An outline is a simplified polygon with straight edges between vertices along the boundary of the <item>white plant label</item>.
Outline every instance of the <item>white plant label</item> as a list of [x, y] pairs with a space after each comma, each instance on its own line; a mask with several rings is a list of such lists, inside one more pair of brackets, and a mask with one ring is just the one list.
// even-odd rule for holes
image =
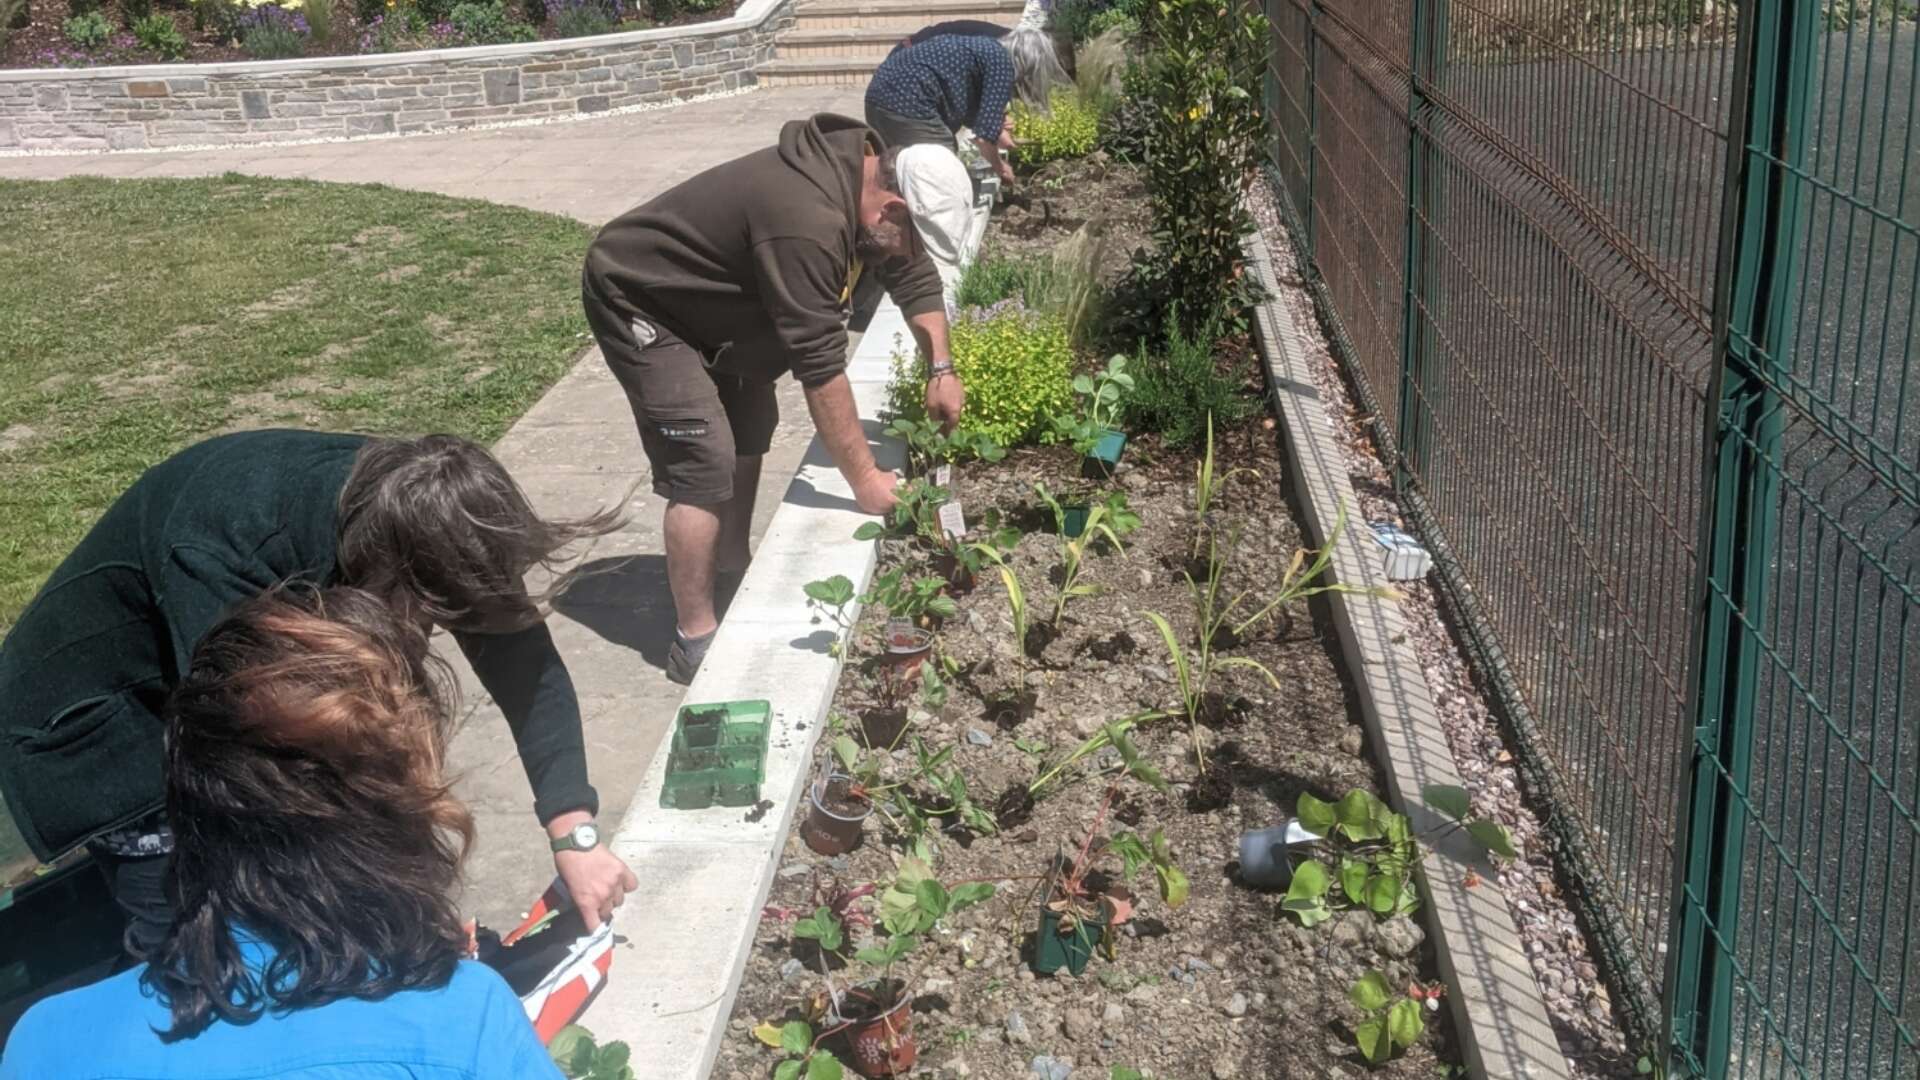
[[952, 501], [941, 506], [938, 512], [938, 521], [948, 536], [956, 539], [965, 534], [966, 528], [961, 504], [957, 501]]
[[934, 484], [941, 487], [947, 487], [951, 484], [952, 464], [943, 464], [936, 467], [933, 474]]

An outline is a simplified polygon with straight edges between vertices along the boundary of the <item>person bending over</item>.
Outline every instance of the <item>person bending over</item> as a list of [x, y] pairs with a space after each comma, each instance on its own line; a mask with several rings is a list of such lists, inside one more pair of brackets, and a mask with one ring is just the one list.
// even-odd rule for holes
[[586, 317], [607, 362], [628, 396], [657, 494], [667, 499], [663, 526], [666, 568], [678, 621], [665, 672], [675, 682], [690, 683], [718, 627], [718, 618], [749, 560], [748, 535], [760, 467], [779, 419], [773, 382], [787, 371], [801, 384], [812, 419], [863, 512], [878, 514], [893, 508], [895, 475], [876, 468], [847, 377], [847, 310], [854, 289], [866, 272], [883, 284], [901, 310], [928, 365], [925, 399], [929, 417], [951, 428], [959, 418], [965, 395], [952, 366], [939, 275], [918, 245], [894, 167], [873, 132], [852, 118], [822, 114], [785, 124], [777, 145], [714, 167], [612, 221], [592, 241], [584, 264], [582, 294]]
[[161, 704], [184, 676], [194, 645], [229, 607], [285, 580], [358, 586], [378, 596], [405, 622], [448, 629], [507, 718], [533, 791], [535, 812], [552, 839], [556, 872], [595, 927], [635, 884], [632, 873], [597, 840], [576, 691], [522, 576], [577, 540], [606, 532], [619, 523], [613, 514], [572, 522], [542, 520], [501, 465], [482, 446], [449, 435], [402, 439], [283, 430], [229, 434], [191, 446], [148, 470], [112, 505], [52, 575], [0, 645], [0, 790], [31, 850], [48, 861], [85, 844], [105, 871], [116, 901], [128, 915], [129, 957], [142, 958], [167, 931], [174, 909], [160, 887], [174, 835], [164, 816]]
[[442, 769], [451, 721], [423, 632], [384, 598], [362, 591], [294, 586], [245, 601], [201, 639], [165, 709], [166, 805], [175, 845], [165, 884], [179, 914], [150, 949], [145, 964], [98, 983], [41, 1001], [22, 1018], [0, 1059], [0, 1080], [143, 1078], [348, 1080], [559, 1077], [515, 996], [497, 972], [463, 957], [467, 939], [452, 896], [474, 831], [471, 815], [451, 794]]

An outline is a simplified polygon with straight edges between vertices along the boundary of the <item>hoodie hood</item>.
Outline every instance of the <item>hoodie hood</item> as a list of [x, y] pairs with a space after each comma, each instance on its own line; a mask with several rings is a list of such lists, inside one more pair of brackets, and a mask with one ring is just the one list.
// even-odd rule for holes
[[881, 149], [879, 137], [861, 121], [836, 114], [820, 113], [807, 119], [790, 121], [783, 126], [777, 146], [777, 153], [781, 160], [803, 176], [835, 205], [845, 208], [850, 238], [858, 235], [859, 198], [863, 182], [863, 160], [870, 146], [876, 155]]

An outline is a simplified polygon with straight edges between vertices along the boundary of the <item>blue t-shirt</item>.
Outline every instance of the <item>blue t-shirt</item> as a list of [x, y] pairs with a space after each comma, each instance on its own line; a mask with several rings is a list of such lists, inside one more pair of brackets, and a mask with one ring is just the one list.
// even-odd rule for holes
[[[461, 961], [446, 987], [397, 993], [379, 1001], [348, 999], [288, 1013], [269, 1011], [247, 1025], [216, 1022], [192, 1038], [164, 1044], [156, 1032], [171, 1027], [170, 1012], [140, 979], [144, 966], [49, 999], [31, 1007], [14, 1030], [0, 1059], [0, 1080], [258, 1080], [269, 1077], [303, 1080], [556, 1080], [561, 1076], [536, 1036], [517, 997], [498, 973], [474, 961]], [[267, 947], [246, 941], [242, 947], [250, 964], [265, 964]]]
[[939, 35], [896, 50], [875, 70], [864, 100], [903, 117], [942, 120], [951, 131], [968, 126], [977, 137], [992, 142], [998, 138], [1014, 88], [1015, 68], [1008, 50], [995, 38], [963, 35]]

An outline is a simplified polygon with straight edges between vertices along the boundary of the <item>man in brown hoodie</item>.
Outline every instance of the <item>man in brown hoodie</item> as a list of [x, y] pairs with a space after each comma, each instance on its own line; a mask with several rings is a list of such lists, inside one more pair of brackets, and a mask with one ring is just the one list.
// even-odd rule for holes
[[779, 419], [773, 382], [788, 370], [800, 382], [814, 422], [864, 513], [891, 510], [896, 476], [875, 466], [846, 375], [848, 304], [861, 273], [875, 273], [906, 318], [928, 367], [927, 414], [950, 427], [958, 421], [965, 395], [952, 369], [941, 279], [919, 244], [890, 159], [878, 136], [858, 120], [822, 114], [785, 125], [777, 145], [716, 166], [605, 225], [588, 250], [582, 295], [590, 327], [632, 406], [657, 493], [668, 500], [663, 527], [668, 577], [678, 620], [666, 673], [682, 684], [691, 680], [717, 627], [715, 591], [729, 599], [749, 558], [747, 538], [762, 458]]

